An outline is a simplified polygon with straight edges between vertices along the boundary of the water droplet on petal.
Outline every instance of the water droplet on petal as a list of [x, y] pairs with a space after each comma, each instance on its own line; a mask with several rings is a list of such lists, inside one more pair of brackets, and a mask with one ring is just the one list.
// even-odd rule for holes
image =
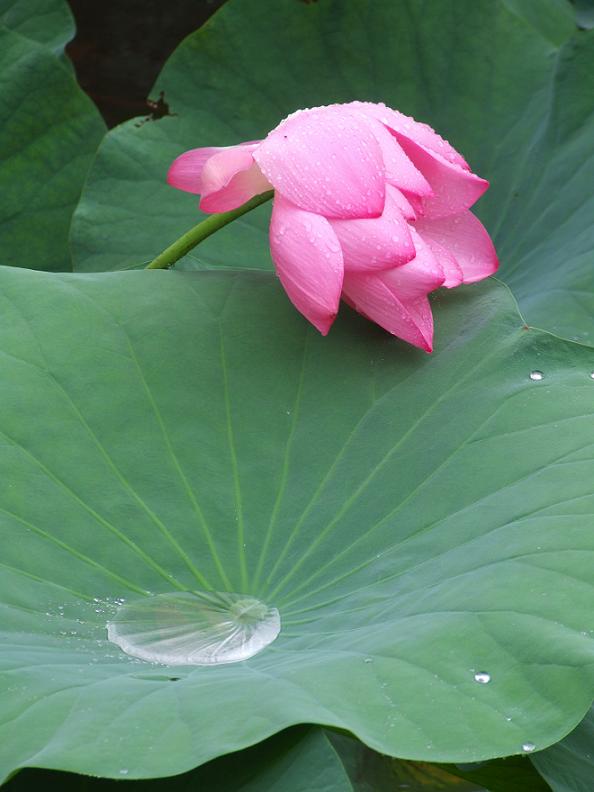
[[539, 381], [543, 380], [544, 376], [543, 372], [539, 370], [534, 370], [530, 372], [529, 376], [530, 380], [535, 381]]
[[530, 753], [534, 751], [536, 747], [534, 743], [530, 742], [526, 742], [522, 744], [522, 751], [526, 753]]
[[279, 612], [251, 596], [224, 592], [184, 592], [162, 594], [137, 600], [120, 607], [113, 619], [107, 623], [108, 639], [129, 655], [146, 661], [168, 665], [218, 665], [246, 660], [258, 653], [272, 642], [280, 633], [280, 619]]
[[486, 684], [491, 681], [491, 677], [489, 673], [485, 672], [478, 672], [474, 674], [474, 680], [478, 683], [482, 684]]

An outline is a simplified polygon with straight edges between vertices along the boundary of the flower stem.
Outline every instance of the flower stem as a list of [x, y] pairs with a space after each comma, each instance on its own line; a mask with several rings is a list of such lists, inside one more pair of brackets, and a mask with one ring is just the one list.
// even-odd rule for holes
[[163, 269], [171, 267], [197, 245], [209, 236], [232, 221], [271, 199], [275, 192], [271, 190], [255, 196], [243, 205], [227, 212], [212, 214], [193, 228], [188, 231], [158, 255], [152, 262], [147, 265], [146, 269]]

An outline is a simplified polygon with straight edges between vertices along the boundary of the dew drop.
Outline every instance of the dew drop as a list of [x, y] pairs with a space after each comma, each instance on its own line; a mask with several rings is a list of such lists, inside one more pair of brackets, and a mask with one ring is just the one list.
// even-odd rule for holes
[[113, 619], [107, 623], [108, 639], [130, 656], [146, 661], [168, 665], [217, 665], [241, 661], [252, 657], [272, 642], [280, 633], [280, 619], [279, 612], [251, 596], [224, 592], [184, 592], [161, 594], [145, 598], [120, 606]]
[[589, 376], [590, 376], [590, 378], [594, 380], [594, 371], [592, 371]]
[[543, 380], [544, 376], [543, 372], [538, 370], [534, 370], [530, 372], [529, 376], [530, 380], [535, 381], [539, 381]]
[[474, 674], [474, 680], [478, 683], [482, 684], [486, 684], [491, 681], [491, 677], [489, 673], [483, 672], [478, 672]]
[[368, 664], [373, 662], [373, 658], [369, 657], [365, 657], [367, 658], [364, 658], [364, 663], [366, 663]]
[[127, 768], [123, 768], [119, 770], [119, 774], [122, 775], [126, 775], [130, 772], [129, 771]]
[[522, 744], [522, 751], [526, 753], [530, 753], [534, 751], [536, 747], [534, 743], [530, 742], [526, 742]]

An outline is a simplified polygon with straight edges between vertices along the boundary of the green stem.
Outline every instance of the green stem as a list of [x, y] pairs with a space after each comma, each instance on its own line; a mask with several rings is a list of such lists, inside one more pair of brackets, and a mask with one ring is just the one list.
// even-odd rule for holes
[[210, 215], [203, 221], [187, 232], [157, 256], [152, 262], [147, 265], [146, 269], [163, 269], [171, 267], [197, 245], [209, 236], [234, 220], [269, 200], [273, 197], [275, 191], [271, 190], [257, 195], [241, 206], [230, 211]]

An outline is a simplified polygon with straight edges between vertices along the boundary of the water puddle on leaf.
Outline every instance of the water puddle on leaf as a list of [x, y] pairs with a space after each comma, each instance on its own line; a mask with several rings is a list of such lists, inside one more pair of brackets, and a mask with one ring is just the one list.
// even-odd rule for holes
[[257, 654], [272, 642], [280, 633], [280, 618], [278, 610], [270, 607], [251, 596], [218, 592], [183, 592], [156, 595], [122, 605], [112, 619], [107, 623], [108, 639], [129, 655], [149, 662], [167, 665], [190, 665], [207, 666], [225, 664], [245, 660]]

